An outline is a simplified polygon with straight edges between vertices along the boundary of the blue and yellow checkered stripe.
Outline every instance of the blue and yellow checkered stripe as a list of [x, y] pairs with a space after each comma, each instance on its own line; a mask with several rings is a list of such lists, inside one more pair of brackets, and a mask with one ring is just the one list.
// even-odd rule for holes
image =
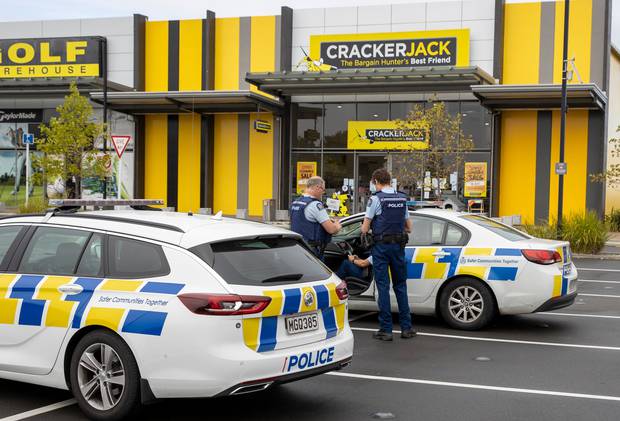
[[[32, 275], [1, 274], [0, 279], [0, 324], [13, 324], [27, 326], [39, 326], [78, 329], [85, 326], [98, 325], [107, 327], [118, 332], [152, 335], [160, 335], [167, 316], [166, 312], [139, 310], [135, 309], [89, 306], [96, 291], [111, 293], [117, 292], [126, 293], [149, 293], [175, 295], [183, 288], [185, 284], [162, 282], [104, 279], [100, 278]], [[66, 295], [58, 290], [60, 286], [71, 283], [82, 286], [83, 291], [75, 295]]]
[[556, 248], [556, 251], [561, 254], [562, 259], [562, 263], [561, 274], [554, 276], [554, 283], [552, 295], [552, 298], [559, 297], [568, 294], [568, 278], [564, 276], [563, 265], [570, 262], [570, 250], [568, 246], [564, 246]]
[[[407, 274], [408, 279], [446, 279], [458, 275], [468, 275], [489, 281], [514, 281], [517, 275], [518, 267], [496, 266], [485, 264], [476, 265], [460, 263], [461, 256], [511, 256], [518, 257], [522, 256], [520, 249], [501, 248], [447, 247], [422, 247], [418, 248], [406, 248]], [[445, 256], [435, 256], [440, 252], [444, 252]]]
[[[324, 285], [316, 285], [312, 287], [291, 288], [280, 290], [266, 290], [262, 294], [271, 298], [270, 304], [259, 316], [243, 318], [243, 332], [244, 342], [249, 348], [258, 352], [272, 351], [277, 347], [278, 320], [280, 316], [317, 311], [321, 312], [326, 339], [336, 336], [344, 328], [346, 304], [337, 297], [335, 282]], [[316, 297], [312, 304], [307, 307], [302, 298], [309, 290]]]

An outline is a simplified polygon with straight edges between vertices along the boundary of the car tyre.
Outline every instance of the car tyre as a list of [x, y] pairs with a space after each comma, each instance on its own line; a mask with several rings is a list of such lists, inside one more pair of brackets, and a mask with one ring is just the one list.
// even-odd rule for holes
[[136, 361], [128, 345], [119, 337], [113, 333], [105, 330], [96, 330], [85, 335], [78, 343], [71, 356], [69, 373], [71, 389], [81, 410], [91, 419], [108, 421], [115, 420], [120, 420], [128, 417], [140, 408], [140, 375]]
[[480, 281], [476, 279], [467, 277], [458, 279], [450, 282], [442, 291], [439, 302], [440, 308], [440, 313], [445, 322], [454, 328], [464, 330], [477, 330], [481, 329], [490, 323], [495, 316], [497, 310], [494, 298], [489, 288]]

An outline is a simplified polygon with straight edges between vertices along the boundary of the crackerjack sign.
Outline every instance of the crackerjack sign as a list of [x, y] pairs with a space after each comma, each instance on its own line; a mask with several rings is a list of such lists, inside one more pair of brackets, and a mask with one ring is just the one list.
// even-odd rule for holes
[[131, 136], [127, 135], [112, 135], [111, 137], [113, 145], [114, 148], [120, 160], [129, 143], [131, 139]]

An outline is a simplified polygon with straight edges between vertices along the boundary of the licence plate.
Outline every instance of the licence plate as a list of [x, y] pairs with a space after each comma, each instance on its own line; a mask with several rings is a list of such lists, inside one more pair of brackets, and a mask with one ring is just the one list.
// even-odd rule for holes
[[316, 312], [293, 316], [285, 318], [285, 323], [288, 334], [294, 334], [306, 332], [316, 330], [319, 328], [318, 319], [318, 315]]
[[569, 263], [563, 265], [563, 276], [566, 277], [566, 276], [570, 275], [571, 271], [571, 264]]

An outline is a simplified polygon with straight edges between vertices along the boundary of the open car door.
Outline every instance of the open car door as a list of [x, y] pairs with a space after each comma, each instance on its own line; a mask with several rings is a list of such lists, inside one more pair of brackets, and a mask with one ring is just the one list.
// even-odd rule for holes
[[[333, 236], [331, 243], [328, 244], [325, 251], [325, 262], [328, 267], [336, 273], [343, 262], [348, 260], [348, 255], [353, 254], [358, 256], [359, 258], [364, 259], [370, 256], [370, 251], [362, 247], [360, 241], [361, 229], [361, 225], [363, 221], [363, 214], [358, 217], [350, 218], [342, 222], [342, 230], [337, 234]], [[363, 276], [360, 278], [350, 278], [346, 279], [349, 292], [351, 299], [365, 299], [374, 301], [374, 286], [372, 272], [372, 267], [363, 269]]]

